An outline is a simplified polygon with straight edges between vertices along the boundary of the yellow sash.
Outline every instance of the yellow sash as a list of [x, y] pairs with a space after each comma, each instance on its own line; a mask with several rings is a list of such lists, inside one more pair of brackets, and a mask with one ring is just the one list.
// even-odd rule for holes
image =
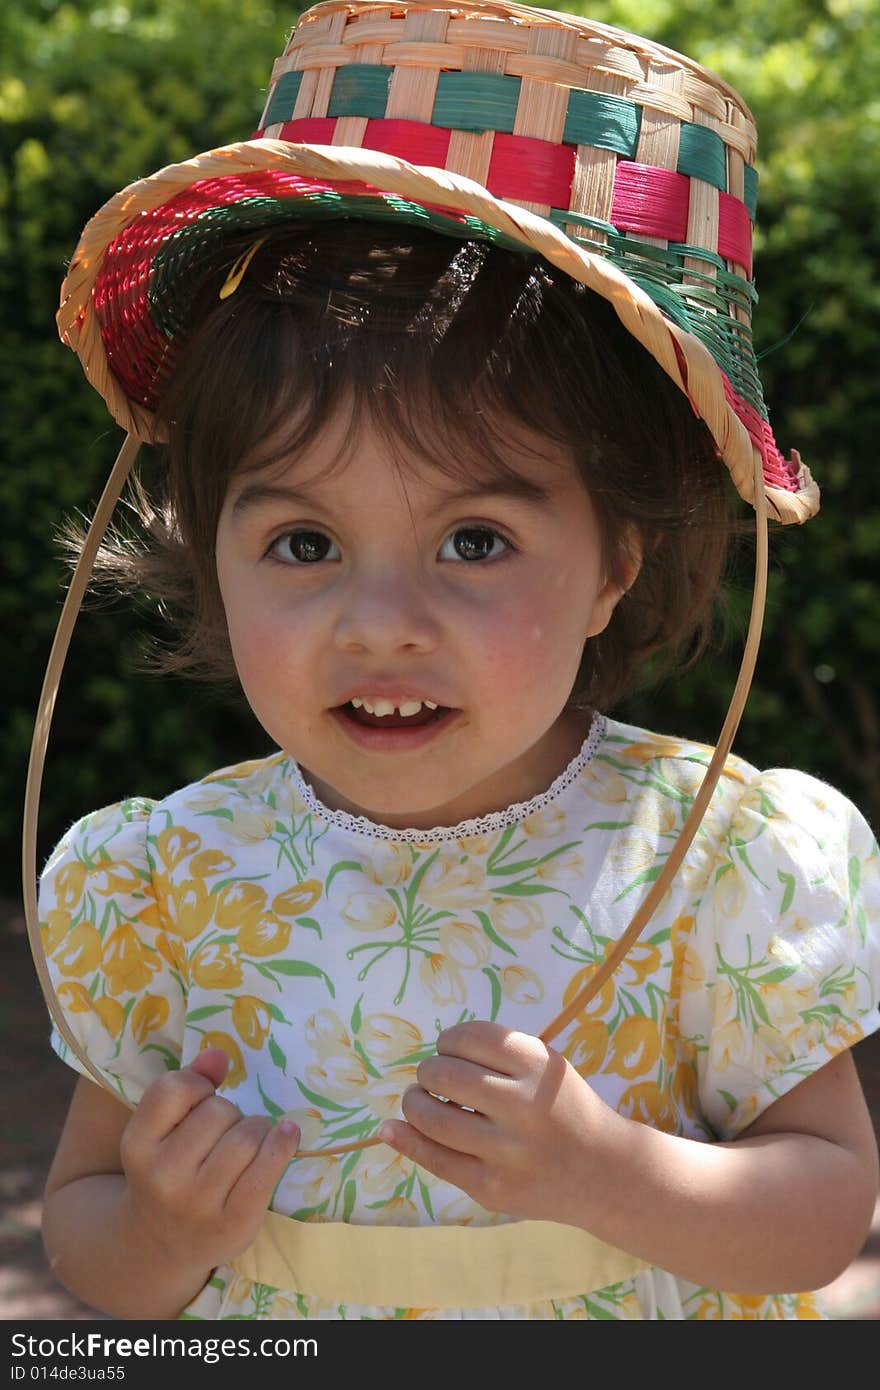
[[304, 1223], [269, 1211], [254, 1243], [231, 1263], [237, 1273], [257, 1282], [335, 1302], [410, 1308], [474, 1308], [524, 1304], [586, 1293], [628, 1279], [648, 1266], [643, 1261], [604, 1243], [578, 1228], [550, 1222], [527, 1221], [482, 1227], [454, 1226], [413, 1227], [356, 1225], [338, 1222]]

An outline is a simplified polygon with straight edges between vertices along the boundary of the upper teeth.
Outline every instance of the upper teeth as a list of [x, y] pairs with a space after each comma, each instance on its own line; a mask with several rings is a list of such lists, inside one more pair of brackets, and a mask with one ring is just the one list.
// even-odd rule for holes
[[370, 699], [358, 697], [353, 697], [350, 703], [356, 708], [364, 708], [367, 712], [379, 716], [390, 715], [397, 709], [402, 716], [412, 716], [420, 712], [423, 703], [428, 709], [435, 710], [439, 707], [432, 701], [410, 700], [397, 704], [385, 698]]

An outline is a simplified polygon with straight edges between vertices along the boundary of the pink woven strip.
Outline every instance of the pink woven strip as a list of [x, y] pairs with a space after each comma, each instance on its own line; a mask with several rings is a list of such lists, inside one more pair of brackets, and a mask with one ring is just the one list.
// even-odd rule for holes
[[338, 118], [304, 118], [294, 121], [289, 121], [283, 124], [277, 138], [294, 143], [331, 145]]
[[765, 482], [769, 485], [792, 492], [798, 492], [798, 471], [794, 463], [785, 460], [777, 446], [769, 423], [762, 418], [758, 411], [736, 392], [727, 376], [722, 371], [722, 378], [727, 401], [744, 425], [762, 457]]
[[684, 242], [687, 237], [690, 182], [688, 177], [673, 171], [622, 160], [617, 163], [614, 185], [611, 221], [619, 230], [660, 238], [672, 242]]
[[732, 195], [724, 192], [719, 192], [719, 219], [718, 252], [721, 257], [744, 268], [747, 275], [751, 277], [752, 267], [752, 225], [748, 210], [744, 203]]

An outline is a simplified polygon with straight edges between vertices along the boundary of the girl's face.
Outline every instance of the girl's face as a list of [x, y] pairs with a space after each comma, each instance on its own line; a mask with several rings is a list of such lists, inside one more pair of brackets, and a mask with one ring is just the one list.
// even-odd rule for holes
[[[542, 792], [574, 756], [587, 732], [586, 717], [565, 710], [587, 639], [605, 628], [622, 589], [606, 579], [600, 533], [592, 505], [566, 450], [531, 439], [510, 448], [510, 467], [548, 491], [540, 504], [495, 490], [467, 497], [459, 484], [421, 462], [402, 479], [379, 432], [364, 422], [346, 449], [350, 416], [340, 412], [308, 450], [286, 466], [233, 477], [217, 527], [216, 562], [234, 660], [248, 703], [272, 740], [294, 758], [324, 804], [397, 827], [427, 828], [485, 814]], [[354, 698], [373, 704], [382, 696], [398, 704], [421, 699], [439, 706], [427, 725], [425, 704], [410, 724], [401, 715], [371, 717], [347, 704]]]

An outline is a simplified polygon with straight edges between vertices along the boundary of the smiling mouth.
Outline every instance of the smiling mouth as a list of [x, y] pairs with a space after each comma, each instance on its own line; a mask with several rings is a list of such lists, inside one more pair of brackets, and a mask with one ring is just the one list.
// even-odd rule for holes
[[351, 719], [353, 724], [360, 724], [361, 728], [424, 728], [425, 724], [434, 724], [454, 712], [445, 705], [438, 705], [436, 709], [429, 709], [423, 704], [417, 714], [403, 714], [396, 710], [391, 714], [370, 714], [362, 705], [359, 710], [349, 701], [343, 705], [336, 706], [335, 714], [342, 714], [343, 719]]
[[387, 715], [377, 715], [369, 713], [362, 707], [357, 709], [350, 701], [336, 708], [336, 712], [362, 727], [402, 729], [409, 728], [419, 728], [444, 718], [454, 711], [448, 707], [439, 706], [433, 711], [424, 705], [416, 715], [403, 715], [396, 711]]

